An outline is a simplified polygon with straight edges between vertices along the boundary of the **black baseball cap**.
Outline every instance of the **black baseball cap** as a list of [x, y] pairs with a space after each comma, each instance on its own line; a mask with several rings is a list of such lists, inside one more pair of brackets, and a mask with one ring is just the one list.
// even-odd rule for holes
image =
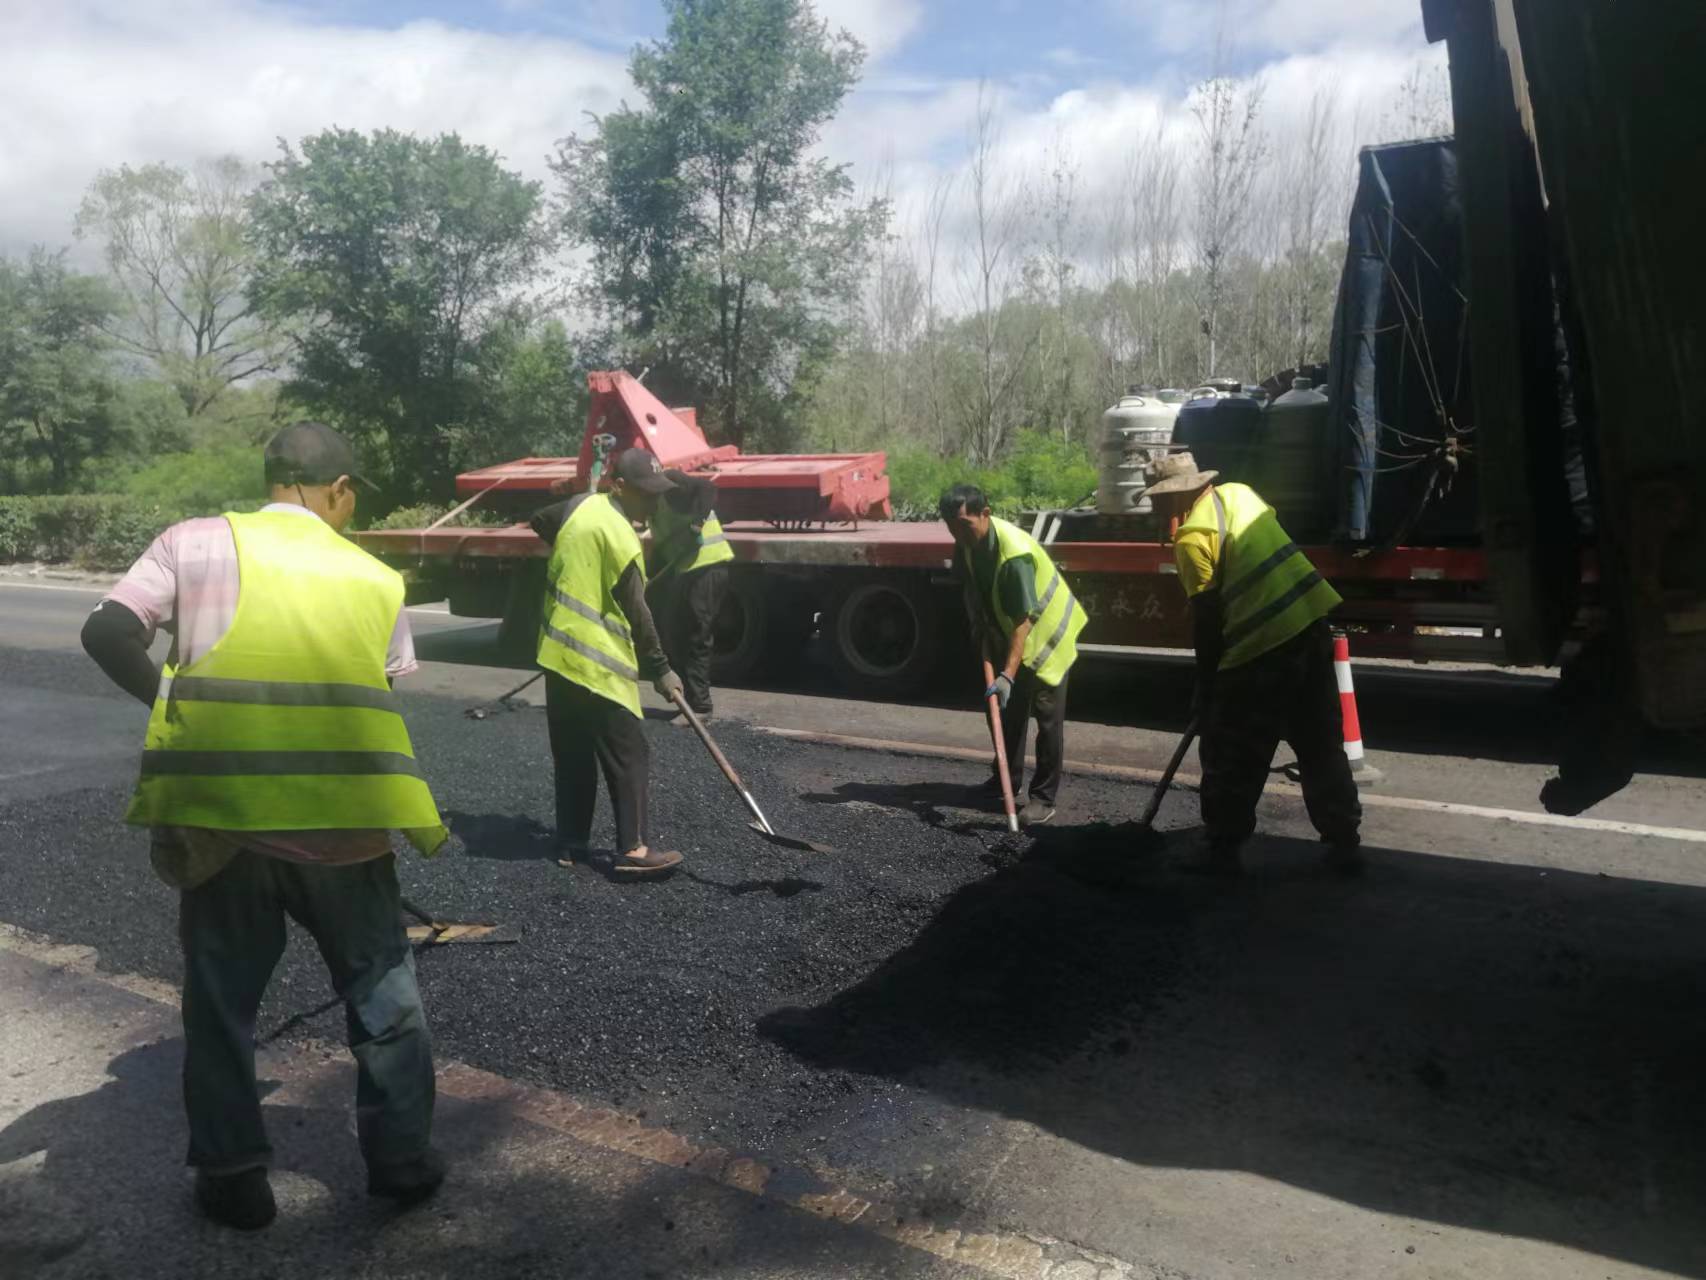
[[648, 494], [662, 494], [677, 487], [664, 472], [654, 454], [643, 448], [635, 447], [625, 451], [618, 457], [615, 474], [626, 484]]
[[372, 491], [378, 487], [359, 472], [354, 449], [341, 433], [322, 423], [311, 421], [299, 421], [280, 430], [266, 445], [263, 456], [266, 482], [270, 485], [308, 484], [313, 485], [332, 484], [343, 474]]

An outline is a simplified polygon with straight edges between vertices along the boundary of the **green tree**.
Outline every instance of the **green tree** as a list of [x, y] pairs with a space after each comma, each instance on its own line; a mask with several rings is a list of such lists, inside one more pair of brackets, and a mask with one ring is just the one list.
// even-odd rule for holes
[[814, 154], [821, 133], [856, 80], [865, 51], [846, 31], [832, 33], [806, 0], [666, 0], [667, 37], [635, 51], [629, 69], [645, 101], [598, 118], [591, 136], [563, 139], [554, 166], [564, 194], [565, 226], [573, 241], [593, 248], [589, 294], [607, 328], [602, 338], [617, 359], [653, 368], [651, 384], [673, 402], [698, 403], [708, 427], [723, 439], [787, 443], [802, 396], [828, 361], [888, 210], [882, 201], [855, 206], [847, 168]]
[[11, 474], [10, 487], [19, 485], [20, 465], [44, 467], [53, 492], [69, 491], [86, 462], [118, 444], [114, 418], [114, 385], [107, 368], [108, 341], [103, 333], [114, 312], [114, 299], [104, 279], [69, 270], [63, 253], [37, 248], [21, 263], [0, 258], [0, 437]]
[[300, 345], [286, 393], [306, 408], [385, 444], [399, 497], [447, 491], [456, 439], [482, 412], [483, 383], [477, 359], [483, 336], [493, 327], [513, 323], [517, 295], [552, 243], [541, 209], [540, 188], [503, 167], [497, 154], [448, 134], [427, 141], [387, 129], [368, 134], [331, 129], [303, 141], [300, 152], [286, 144], [251, 206], [252, 238], [259, 256], [251, 294], [262, 314], [300, 327]]
[[74, 223], [77, 236], [101, 239], [109, 270], [123, 304], [112, 335], [121, 347], [150, 361], [172, 386], [190, 415], [199, 415], [237, 383], [279, 369], [287, 348], [283, 332], [256, 314], [246, 295], [253, 266], [253, 252], [246, 237], [247, 197], [254, 185], [255, 172], [234, 156], [203, 162], [189, 172], [163, 163], [100, 172], [87, 193]]

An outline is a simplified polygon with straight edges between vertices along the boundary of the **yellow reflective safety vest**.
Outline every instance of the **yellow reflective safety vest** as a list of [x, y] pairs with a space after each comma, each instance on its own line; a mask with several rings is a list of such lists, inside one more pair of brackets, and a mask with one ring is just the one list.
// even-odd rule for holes
[[[997, 565], [990, 581], [989, 613], [1004, 635], [1010, 638], [1020, 620], [1009, 618], [1003, 608], [999, 588], [1001, 568], [1009, 561], [1025, 555], [1032, 561], [1039, 613], [1027, 637], [1022, 662], [1045, 684], [1057, 687], [1077, 658], [1076, 640], [1088, 618], [1046, 551], [1025, 531], [999, 517], [990, 518], [997, 541]], [[976, 577], [969, 549], [961, 549], [962, 570], [975, 591]]]
[[709, 513], [697, 538], [693, 536], [690, 519], [672, 510], [667, 501], [660, 500], [651, 522], [653, 540], [660, 556], [654, 578], [661, 578], [670, 573], [688, 574], [736, 558], [714, 511]]
[[636, 717], [642, 717], [638, 688], [639, 673], [631, 629], [612, 592], [629, 565], [638, 561], [642, 579], [645, 572], [641, 543], [631, 523], [606, 494], [589, 495], [576, 506], [557, 534], [547, 573], [547, 591], [537, 655], [538, 665], [626, 708]]
[[1179, 529], [1215, 533], [1218, 539], [1217, 585], [1221, 596], [1224, 646], [1220, 669], [1236, 668], [1288, 641], [1341, 603], [1341, 597], [1290, 539], [1267, 504], [1250, 487], [1236, 483], [1214, 486], [1192, 509]]
[[138, 787], [125, 818], [129, 823], [247, 831], [398, 829], [429, 856], [448, 838], [386, 677], [386, 655], [405, 592], [401, 577], [318, 519], [281, 511], [226, 515], [236, 544], [240, 585], [236, 612], [228, 630], [207, 653], [182, 668], [166, 667], [149, 720]]

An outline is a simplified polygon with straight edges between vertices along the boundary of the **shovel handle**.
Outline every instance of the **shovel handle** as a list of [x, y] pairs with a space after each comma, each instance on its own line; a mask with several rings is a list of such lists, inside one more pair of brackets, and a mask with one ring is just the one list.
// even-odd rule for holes
[[672, 693], [671, 699], [697, 734], [731, 785], [735, 789], [766, 835], [774, 835], [773, 829], [735, 770], [713, 739], [703, 723], [687, 703], [682, 693]]
[[1152, 825], [1166, 793], [1172, 784], [1174, 777], [1199, 730], [1200, 716], [1193, 715], [1172, 756], [1138, 824], [1146, 828]]
[[[992, 693], [987, 696], [987, 709], [1008, 830], [1015, 833], [1019, 830], [1015, 801], [1010, 777], [998, 696]], [[987, 657], [981, 662], [985, 689], [989, 689], [996, 681], [992, 662]]]

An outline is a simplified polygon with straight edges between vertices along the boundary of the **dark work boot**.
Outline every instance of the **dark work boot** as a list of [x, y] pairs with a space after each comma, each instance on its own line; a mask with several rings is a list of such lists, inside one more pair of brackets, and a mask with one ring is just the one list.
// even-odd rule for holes
[[421, 1155], [398, 1163], [370, 1167], [368, 1189], [370, 1195], [392, 1199], [402, 1207], [407, 1207], [425, 1200], [439, 1188], [446, 1176], [446, 1161], [438, 1151], [430, 1148]]
[[265, 1167], [257, 1167], [226, 1175], [214, 1175], [198, 1170], [195, 1181], [195, 1199], [202, 1212], [215, 1221], [240, 1230], [258, 1230], [270, 1224], [276, 1216], [276, 1204]]
[[1360, 835], [1332, 839], [1322, 838], [1329, 847], [1324, 860], [1327, 867], [1336, 874], [1348, 877], [1360, 875], [1367, 865], [1361, 850]]

